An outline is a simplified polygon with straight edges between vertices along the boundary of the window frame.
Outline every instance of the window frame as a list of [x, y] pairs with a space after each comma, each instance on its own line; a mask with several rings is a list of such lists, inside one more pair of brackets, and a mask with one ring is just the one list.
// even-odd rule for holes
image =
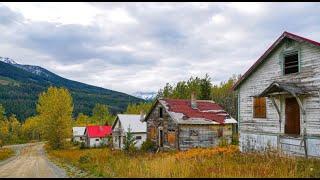
[[161, 107], [159, 107], [159, 118], [163, 118], [163, 108]]
[[[253, 111], [253, 118], [255, 118], [266, 119], [267, 117], [267, 101], [266, 97], [253, 97], [253, 107], [252, 105]], [[263, 98], [264, 98], [264, 106], [265, 106], [263, 115], [257, 113], [256, 110], [256, 100], [258, 100], [259, 99], [259, 108], [263, 107], [261, 105], [261, 101], [260, 99]]]
[[[300, 48], [295, 48], [295, 49], [283, 51], [281, 54], [281, 68], [282, 74], [283, 76], [287, 76], [296, 74], [300, 73], [301, 69], [301, 59]], [[285, 57], [288, 56], [293, 55], [296, 54], [298, 55], [298, 72], [293, 73], [285, 74]]]

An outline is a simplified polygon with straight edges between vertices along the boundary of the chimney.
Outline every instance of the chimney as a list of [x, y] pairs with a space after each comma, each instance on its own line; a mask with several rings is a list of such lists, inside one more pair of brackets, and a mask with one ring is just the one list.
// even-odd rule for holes
[[143, 122], [144, 122], [144, 111], [142, 109], [140, 112], [140, 121]]
[[197, 109], [197, 104], [194, 90], [191, 94], [191, 108], [193, 109]]

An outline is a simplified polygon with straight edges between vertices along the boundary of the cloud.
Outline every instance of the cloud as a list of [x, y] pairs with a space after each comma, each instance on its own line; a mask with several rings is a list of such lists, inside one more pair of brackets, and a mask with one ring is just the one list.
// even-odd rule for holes
[[284, 31], [296, 33], [320, 41], [320, 25], [318, 15], [319, 4], [315, 3], [174, 3], [100, 3], [6, 3], [0, 4], [0, 55], [16, 58], [19, 63], [39, 65], [64, 77], [90, 84], [128, 93], [132, 93], [136, 91], [156, 91], [164, 86], [166, 82], [173, 83], [182, 80], [186, 80], [191, 76], [204, 76], [206, 72], [211, 76], [214, 83], [226, 80], [234, 74], [244, 73], [277, 37]]

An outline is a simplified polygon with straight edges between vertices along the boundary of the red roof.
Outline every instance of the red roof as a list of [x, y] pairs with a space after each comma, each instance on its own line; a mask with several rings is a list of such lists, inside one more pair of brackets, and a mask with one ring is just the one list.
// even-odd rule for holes
[[101, 137], [105, 137], [109, 135], [111, 135], [112, 131], [112, 126], [87, 126], [86, 128], [87, 134], [89, 138]]
[[267, 50], [257, 61], [253, 64], [241, 78], [234, 84], [233, 89], [234, 90], [236, 90], [243, 81], [251, 75], [254, 71], [265, 59], [280, 43], [284, 38], [288, 38], [301, 42], [307, 42], [316, 46], [320, 46], [320, 43], [303, 37], [290, 33], [285, 31]]
[[[179, 113], [183, 113], [184, 115], [183, 119], [194, 118], [204, 118], [205, 120], [209, 120], [217, 122], [221, 124], [224, 124], [224, 120], [226, 115], [227, 114], [219, 104], [215, 103], [212, 101], [207, 101], [197, 100], [197, 109], [193, 109], [191, 106], [191, 102], [190, 100], [172, 99], [161, 99], [166, 102], [168, 107], [168, 111]], [[216, 111], [217, 112], [212, 112], [212, 111]]]

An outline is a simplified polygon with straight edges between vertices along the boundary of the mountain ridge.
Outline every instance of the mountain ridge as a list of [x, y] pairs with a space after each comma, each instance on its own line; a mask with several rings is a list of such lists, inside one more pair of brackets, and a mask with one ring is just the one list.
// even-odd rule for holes
[[[64, 87], [68, 89], [73, 97], [75, 109], [74, 116], [81, 112], [89, 115], [91, 114], [91, 110], [96, 103], [105, 104], [109, 106], [111, 112], [115, 113], [124, 111], [129, 103], [137, 103], [145, 100], [122, 92], [116, 91], [79, 82], [72, 80], [66, 79], [39, 66], [27, 65], [22, 65], [9, 58], [5, 58], [1, 57], [0, 62], [0, 104], [3, 104], [9, 114], [16, 114], [19, 118], [24, 119], [35, 114], [35, 105], [39, 93], [46, 90], [50, 86]], [[18, 106], [28, 111], [24, 112], [13, 106]], [[15, 85], [9, 82], [14, 80]], [[21, 102], [20, 106], [17, 102]], [[21, 95], [27, 96], [25, 98]], [[29, 108], [26, 106], [32, 106]]]

